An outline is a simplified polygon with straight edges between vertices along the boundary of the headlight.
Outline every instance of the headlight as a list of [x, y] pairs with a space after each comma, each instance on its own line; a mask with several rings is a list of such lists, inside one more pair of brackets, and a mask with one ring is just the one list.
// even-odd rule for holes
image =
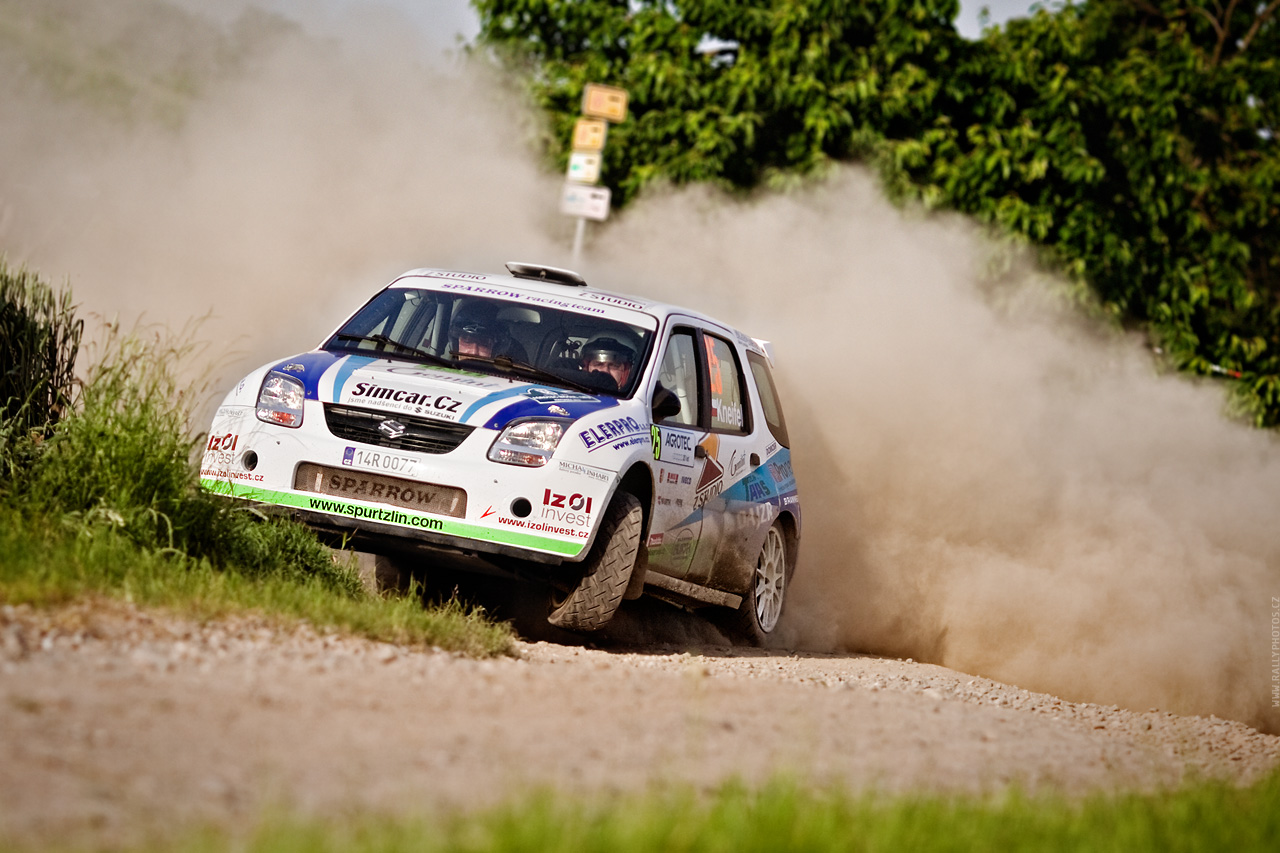
[[558, 421], [524, 421], [507, 426], [493, 444], [488, 454], [489, 459], [496, 462], [535, 467], [544, 465], [554, 452], [565, 432], [565, 423]]
[[255, 414], [260, 421], [295, 428], [302, 424], [305, 395], [304, 386], [298, 379], [281, 374], [269, 373], [261, 386]]

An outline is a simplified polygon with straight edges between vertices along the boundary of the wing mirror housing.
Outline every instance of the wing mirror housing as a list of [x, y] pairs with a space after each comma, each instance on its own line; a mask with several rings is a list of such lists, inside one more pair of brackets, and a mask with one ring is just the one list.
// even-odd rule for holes
[[676, 416], [681, 412], [681, 404], [679, 398], [671, 391], [659, 385], [654, 394], [652, 402], [652, 417], [655, 422]]

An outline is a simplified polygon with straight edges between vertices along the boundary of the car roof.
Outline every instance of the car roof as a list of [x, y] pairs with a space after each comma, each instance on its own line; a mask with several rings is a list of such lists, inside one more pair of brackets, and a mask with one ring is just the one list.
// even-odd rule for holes
[[694, 310], [643, 297], [590, 286], [574, 271], [537, 264], [513, 262], [507, 264], [509, 275], [430, 268], [419, 268], [402, 273], [391, 284], [397, 284], [408, 278], [433, 278], [471, 284], [477, 287], [475, 295], [486, 295], [483, 289], [492, 288], [490, 295], [500, 298], [504, 292], [536, 294], [583, 305], [602, 304], [647, 314], [662, 322], [673, 315], [689, 318], [722, 330], [735, 337], [747, 348], [764, 354], [772, 362], [771, 348], [767, 342], [752, 338], [734, 327]]

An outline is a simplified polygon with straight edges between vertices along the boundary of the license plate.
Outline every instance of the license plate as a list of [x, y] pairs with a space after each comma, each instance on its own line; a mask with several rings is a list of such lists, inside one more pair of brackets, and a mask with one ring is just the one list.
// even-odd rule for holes
[[344, 466], [352, 466], [364, 469], [373, 469], [383, 473], [412, 478], [417, 474], [418, 460], [412, 457], [379, 450], [374, 451], [351, 447], [345, 448], [342, 462]]
[[393, 505], [404, 509], [462, 518], [466, 511], [466, 492], [461, 489], [360, 471], [303, 463], [297, 469], [294, 486], [298, 490], [363, 501]]

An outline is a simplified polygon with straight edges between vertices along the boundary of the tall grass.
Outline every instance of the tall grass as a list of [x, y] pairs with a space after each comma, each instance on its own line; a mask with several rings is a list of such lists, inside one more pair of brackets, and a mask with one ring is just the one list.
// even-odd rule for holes
[[[356, 574], [353, 554], [336, 557], [305, 527], [199, 490], [196, 456], [203, 439], [189, 421], [204, 393], [201, 385], [178, 381], [179, 370], [199, 353], [194, 328], [122, 330], [118, 324], [106, 324], [92, 347], [85, 347], [92, 360], [76, 396], [65, 393], [79, 347], [80, 325], [72, 316], [69, 292], [57, 295], [31, 275], [7, 277], [6, 323], [24, 340], [64, 343], [48, 351], [44, 369], [13, 372], [13, 397], [23, 400], [56, 401], [59, 405], [15, 406], [5, 447], [9, 471], [0, 498], [0, 602], [55, 603], [87, 595], [112, 595], [205, 617], [251, 609], [285, 620], [303, 619], [381, 639], [435, 645], [479, 655], [501, 654], [511, 647], [512, 631], [456, 604], [425, 611], [416, 599], [386, 600], [368, 594]], [[43, 339], [27, 328], [45, 328]]]
[[4, 358], [0, 365], [0, 476], [7, 480], [24, 464], [19, 454], [31, 447], [28, 441], [34, 433], [43, 438], [72, 406], [75, 392], [74, 366], [84, 324], [75, 318], [69, 290], [56, 291], [34, 273], [23, 268], [12, 270], [0, 255], [0, 350]]

